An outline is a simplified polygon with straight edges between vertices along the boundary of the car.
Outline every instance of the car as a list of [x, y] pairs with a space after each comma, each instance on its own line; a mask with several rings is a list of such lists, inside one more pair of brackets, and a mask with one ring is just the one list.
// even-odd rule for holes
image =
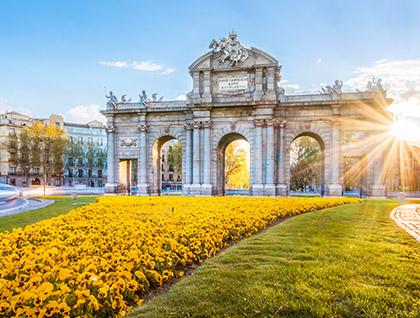
[[19, 194], [17, 188], [13, 186], [5, 184], [1, 184], [0, 182], [0, 200], [10, 200], [15, 198], [18, 197]]

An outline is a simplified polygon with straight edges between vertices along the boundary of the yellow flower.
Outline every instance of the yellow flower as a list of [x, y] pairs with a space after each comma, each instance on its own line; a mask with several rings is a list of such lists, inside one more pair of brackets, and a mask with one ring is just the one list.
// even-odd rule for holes
[[64, 215], [42, 221], [11, 232], [0, 233], [0, 307], [0, 316], [25, 316], [29, 317], [74, 316], [88, 317], [115, 310], [115, 315], [120, 316], [133, 306], [141, 304], [144, 293], [176, 277], [182, 277], [187, 266], [200, 263], [218, 252], [231, 241], [249, 236], [280, 218], [343, 204], [360, 202], [358, 200], [345, 198], [331, 199], [318, 198], [186, 197], [101, 197], [94, 203], [76, 209]]

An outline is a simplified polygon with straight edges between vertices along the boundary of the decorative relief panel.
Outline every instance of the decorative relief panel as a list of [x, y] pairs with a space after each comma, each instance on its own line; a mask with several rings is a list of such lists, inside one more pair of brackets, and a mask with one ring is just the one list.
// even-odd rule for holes
[[138, 138], [136, 137], [120, 137], [119, 140], [119, 146], [122, 147], [137, 147], [138, 145]]

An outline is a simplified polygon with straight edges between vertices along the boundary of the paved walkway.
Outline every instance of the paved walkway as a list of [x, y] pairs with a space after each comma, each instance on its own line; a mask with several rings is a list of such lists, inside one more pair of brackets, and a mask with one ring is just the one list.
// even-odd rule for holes
[[392, 211], [390, 216], [394, 221], [411, 235], [418, 241], [420, 242], [420, 204], [406, 204], [400, 206], [396, 208]]
[[45, 207], [55, 202], [53, 201], [55, 200], [39, 199], [22, 199], [23, 203], [16, 207], [4, 209], [0, 209], [0, 218], [4, 216], [9, 215], [16, 214], [24, 212], [41, 208]]

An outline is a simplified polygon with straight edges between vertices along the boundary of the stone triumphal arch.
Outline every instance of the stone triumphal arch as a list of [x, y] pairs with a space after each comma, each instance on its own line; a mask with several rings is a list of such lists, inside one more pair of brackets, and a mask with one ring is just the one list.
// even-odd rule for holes
[[295, 138], [305, 135], [313, 137], [320, 143], [323, 154], [322, 184], [323, 194], [329, 196], [339, 196], [343, 195], [344, 173], [344, 162], [351, 159], [356, 162], [369, 161], [354, 186], [367, 195], [384, 196], [384, 182], [381, 178], [383, 155], [377, 152], [373, 156], [366, 147], [361, 147], [363, 140], [378, 132], [365, 123], [372, 119], [372, 114], [386, 114], [384, 109], [391, 101], [387, 98], [379, 80], [370, 82], [366, 91], [342, 92], [342, 82], [336, 81], [333, 85], [324, 87], [319, 93], [292, 95], [286, 95], [284, 89], [279, 86], [281, 67], [276, 59], [262, 50], [242, 47], [235, 33], [230, 33], [227, 39], [213, 40], [210, 45], [211, 50], [194, 61], [189, 68], [193, 86], [185, 101], [163, 101], [156, 98], [149, 99], [143, 90], [137, 103], [125, 99], [119, 100], [111, 93], [106, 108], [102, 113], [107, 117], [108, 147], [108, 179], [105, 192], [112, 193], [128, 191], [129, 186], [136, 185], [138, 195], [160, 194], [160, 150], [164, 142], [175, 138], [182, 144], [182, 187], [184, 195], [223, 195], [223, 151], [228, 143], [237, 139], [246, 140], [250, 146], [250, 195], [285, 196], [289, 193], [290, 173], [290, 146]]

